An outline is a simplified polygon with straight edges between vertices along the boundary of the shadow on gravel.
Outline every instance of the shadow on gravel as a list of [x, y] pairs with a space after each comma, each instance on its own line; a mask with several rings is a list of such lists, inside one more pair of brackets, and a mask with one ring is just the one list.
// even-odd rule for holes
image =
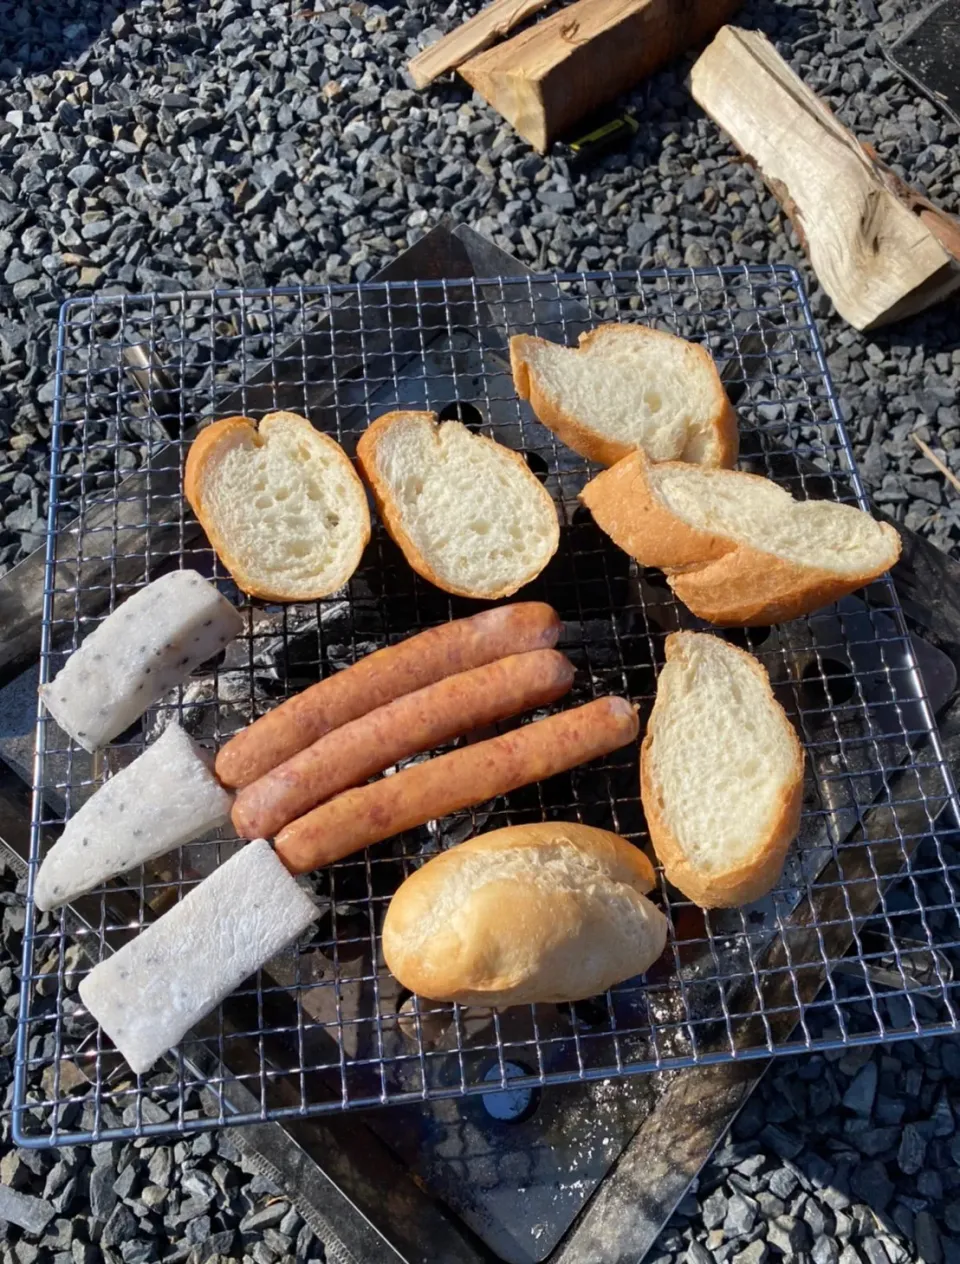
[[[885, 351], [902, 354], [906, 350], [912, 348], [934, 353], [950, 353], [960, 350], [960, 298], [955, 295], [922, 313], [870, 333], [869, 338]], [[947, 404], [954, 402], [955, 392], [953, 398], [941, 401]]]
[[48, 73], [66, 66], [81, 70], [85, 55], [96, 40], [115, 23], [123, 24], [124, 14], [135, 7], [137, 3], [120, 6], [99, 3], [95, 0], [20, 0], [20, 3], [0, 4], [0, 84], [20, 73], [31, 74]]

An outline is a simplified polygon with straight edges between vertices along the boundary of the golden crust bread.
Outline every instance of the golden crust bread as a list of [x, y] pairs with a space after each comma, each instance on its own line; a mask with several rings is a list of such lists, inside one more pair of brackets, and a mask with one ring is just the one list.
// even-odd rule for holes
[[[390, 536], [401, 550], [412, 569], [436, 587], [455, 595], [486, 600], [497, 600], [510, 596], [535, 578], [546, 563], [537, 564], [514, 582], [481, 592], [471, 587], [458, 585], [440, 576], [405, 527], [403, 513], [391, 489], [379, 474], [377, 454], [379, 445], [391, 427], [406, 418], [414, 416], [427, 420], [439, 431], [441, 424], [435, 413], [398, 410], [383, 415], [373, 421], [358, 441], [357, 461], [363, 476], [372, 493], [377, 510]], [[554, 554], [559, 544], [559, 522], [552, 498], [536, 477], [520, 454], [484, 435], [475, 434], [473, 438], [489, 446], [515, 464], [529, 482], [530, 496], [548, 507], [556, 525], [550, 556]]]
[[[657, 697], [641, 747], [640, 762], [641, 799], [651, 840], [667, 880], [692, 901], [703, 908], [737, 907], [760, 898], [775, 886], [782, 871], [788, 850], [799, 830], [803, 797], [804, 751], [795, 731], [774, 695], [767, 672], [753, 656], [737, 647], [725, 644], [728, 651], [739, 656], [762, 683], [770, 704], [783, 715], [784, 731], [789, 733], [795, 752], [792, 774], [781, 787], [777, 813], [769, 831], [748, 859], [719, 873], [707, 873], [693, 863], [667, 825], [662, 790], [655, 772], [655, 745], [660, 714], [669, 703], [658, 688]], [[665, 649], [667, 663], [678, 652], [684, 636], [707, 634], [673, 633], [666, 638]]]
[[[551, 392], [535, 368], [534, 361], [537, 349], [548, 344], [548, 340], [528, 335], [515, 335], [510, 340], [510, 360], [515, 388], [520, 398], [529, 401], [537, 419], [570, 448], [597, 464], [611, 466], [635, 450], [635, 446], [602, 434], [583, 418], [575, 416], [564, 407], [562, 398]], [[702, 463], [711, 466], [732, 467], [736, 462], [739, 446], [737, 414], [728, 399], [712, 357], [706, 349], [697, 344], [684, 342], [688, 355], [697, 361], [697, 369], [714, 380], [716, 397], [714, 413], [706, 427], [714, 434], [715, 451], [712, 458]], [[598, 339], [607, 339], [613, 336], [635, 339], [639, 337], [682, 342], [673, 335], [638, 324], [605, 324], [580, 336], [578, 351], [587, 352]]]
[[[716, 625], [766, 626], [803, 616], [860, 588], [884, 573], [900, 554], [900, 538], [893, 527], [878, 524], [891, 543], [891, 554], [881, 566], [856, 574], [832, 572], [822, 567], [802, 565], [721, 534], [714, 534], [684, 522], [659, 498], [647, 474], [652, 465], [643, 454], [637, 451], [591, 480], [579, 495], [601, 528], [625, 551], [643, 565], [664, 569], [671, 589], [695, 615]], [[763, 477], [736, 471], [736, 478], [766, 484]]]
[[[214, 422], [200, 431], [190, 447], [185, 465], [183, 489], [186, 498], [218, 556], [242, 591], [264, 600], [284, 602], [319, 599], [341, 588], [355, 572], [370, 536], [370, 520], [363, 484], [342, 448], [329, 436], [315, 429], [307, 419], [288, 412], [276, 412], [265, 416], [259, 424], [247, 417], [235, 416]], [[289, 424], [303, 427], [310, 443], [325, 448], [338, 464], [342, 475], [360, 496], [355, 507], [361, 525], [350, 554], [335, 572], [327, 574], [313, 586], [293, 591], [281, 581], [273, 582], [251, 572], [248, 562], [239, 556], [235, 546], [206, 502], [204, 478], [212, 464], [231, 448], [252, 445], [259, 447], [266, 441], [260, 433], [278, 425]]]
[[664, 949], [667, 919], [644, 897], [656, 881], [653, 866], [644, 854], [615, 834], [573, 823], [558, 822], [505, 828], [470, 840], [431, 859], [402, 883], [389, 907], [382, 931], [385, 963], [404, 986], [428, 999], [494, 1006], [584, 999], [648, 968]]

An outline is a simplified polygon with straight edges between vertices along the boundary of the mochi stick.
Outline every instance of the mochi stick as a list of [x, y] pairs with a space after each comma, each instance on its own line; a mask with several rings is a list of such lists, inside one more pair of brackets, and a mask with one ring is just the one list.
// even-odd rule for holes
[[35, 906], [45, 911], [63, 904], [116, 876], [227, 822], [234, 797], [218, 783], [201, 748], [174, 722], [146, 751], [97, 790], [69, 821], [41, 865], [34, 887]]
[[195, 667], [216, 654], [243, 629], [242, 617], [226, 598], [194, 570], [181, 570], [164, 575], [127, 599], [85, 639], [51, 683], [40, 687], [41, 697], [57, 724], [89, 752], [108, 743], [144, 713], [163, 693], [182, 682]]
[[224, 863], [163, 916], [85, 976], [78, 987], [81, 1000], [138, 1075], [142, 1073], [252, 973], [293, 940], [319, 915], [319, 911], [285, 868], [266, 840], [255, 840]]

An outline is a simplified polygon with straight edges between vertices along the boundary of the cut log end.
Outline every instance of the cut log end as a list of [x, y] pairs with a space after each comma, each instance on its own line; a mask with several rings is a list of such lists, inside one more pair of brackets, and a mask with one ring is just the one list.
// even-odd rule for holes
[[827, 105], [803, 84], [762, 34], [725, 26], [694, 66], [691, 76], [692, 95], [759, 173], [791, 221], [821, 283], [843, 318], [861, 330], [871, 329], [919, 311], [960, 288], [960, 224], [906, 184], [879, 159], [871, 146], [859, 142], [834, 116]]
[[542, 153], [588, 114], [630, 88], [678, 54], [707, 37], [740, 6], [740, 0], [598, 0], [578, 0], [511, 39], [463, 62], [459, 72], [485, 100], [511, 123], [521, 136]]

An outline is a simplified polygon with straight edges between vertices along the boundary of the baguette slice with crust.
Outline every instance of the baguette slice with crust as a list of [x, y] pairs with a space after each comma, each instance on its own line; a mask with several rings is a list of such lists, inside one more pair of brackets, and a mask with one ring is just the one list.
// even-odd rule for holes
[[557, 822], [505, 828], [470, 840], [438, 855], [406, 879], [393, 897], [383, 925], [383, 948], [386, 964], [403, 986], [433, 1000], [497, 1006], [586, 999], [647, 969], [664, 950], [667, 928], [665, 916], [644, 896], [655, 884], [654, 869], [644, 854], [615, 834], [573, 823]]
[[323, 597], [342, 587], [355, 572], [370, 536], [370, 515], [364, 488], [344, 450], [330, 437], [316, 430], [307, 419], [286, 411], [266, 415], [259, 424], [243, 416], [218, 420], [200, 432], [188, 452], [183, 491], [216, 552], [240, 588], [251, 595], [274, 601], [304, 601]]
[[797, 501], [768, 478], [730, 470], [709, 470], [679, 462], [652, 463], [638, 451], [590, 481], [580, 495], [601, 528], [626, 552], [644, 565], [662, 568], [674, 593], [699, 617], [714, 624], [764, 626], [805, 615], [863, 586], [888, 570], [898, 560], [901, 544], [897, 530], [852, 506], [821, 500]]
[[608, 467], [639, 447], [654, 461], [679, 460], [726, 468], [735, 464], [738, 448], [737, 419], [710, 354], [701, 346], [639, 324], [605, 324], [581, 336], [578, 350], [524, 334], [510, 339], [511, 366], [518, 396], [529, 401], [537, 418], [571, 448], [591, 460]]
[[529, 469], [521, 455], [453, 420], [439, 424], [434, 413], [397, 411], [385, 414], [372, 423], [358, 443], [357, 458], [390, 535], [402, 550], [413, 570], [438, 587], [453, 594], [483, 599], [497, 599], [511, 595], [542, 572], [559, 544], [559, 521], [552, 498]]
[[641, 749], [641, 795], [650, 836], [667, 879], [696, 904], [706, 908], [737, 906], [760, 898], [776, 884], [799, 825], [802, 802], [804, 757], [796, 732], [773, 693], [766, 671], [754, 657], [711, 634], [680, 632], [666, 637], [666, 663], [659, 677], [656, 700]]

